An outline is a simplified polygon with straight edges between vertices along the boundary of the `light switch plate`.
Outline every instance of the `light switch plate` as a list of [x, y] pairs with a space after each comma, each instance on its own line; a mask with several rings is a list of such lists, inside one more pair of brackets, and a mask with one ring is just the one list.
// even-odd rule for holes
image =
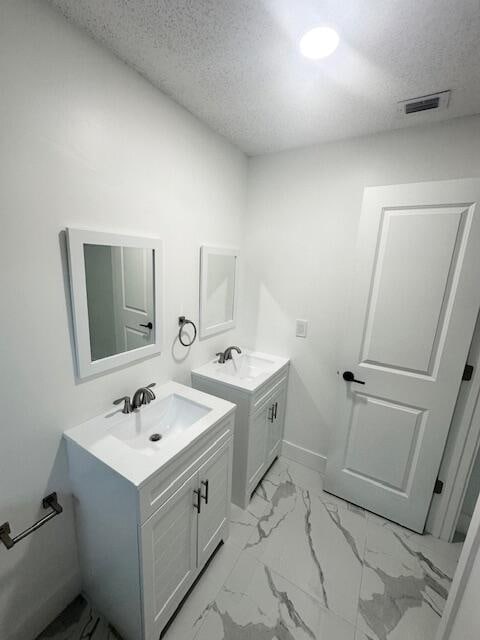
[[296, 322], [296, 335], [297, 337], [306, 338], [307, 336], [308, 320], [302, 319], [297, 319]]

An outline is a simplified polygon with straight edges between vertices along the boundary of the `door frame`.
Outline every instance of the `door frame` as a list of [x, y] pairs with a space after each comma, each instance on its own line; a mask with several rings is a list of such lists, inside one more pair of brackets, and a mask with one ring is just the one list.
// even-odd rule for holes
[[453, 626], [470, 577], [471, 571], [477, 554], [480, 553], [480, 499], [477, 502], [459, 560], [457, 567], [437, 633], [436, 640], [450, 640]]
[[474, 365], [474, 373], [471, 381], [462, 382], [439, 472], [439, 478], [445, 484], [441, 495], [434, 495], [427, 520], [426, 531], [439, 538], [449, 542], [453, 539], [473, 467], [480, 445], [480, 314], [479, 314], [473, 335], [467, 363]]

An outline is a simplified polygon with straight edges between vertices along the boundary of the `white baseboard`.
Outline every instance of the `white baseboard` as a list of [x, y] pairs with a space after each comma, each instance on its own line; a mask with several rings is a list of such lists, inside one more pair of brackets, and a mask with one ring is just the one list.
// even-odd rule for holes
[[457, 531], [466, 535], [471, 522], [471, 516], [468, 515], [462, 512], [459, 517], [456, 528], [456, 532]]
[[282, 444], [282, 455], [287, 458], [304, 465], [324, 475], [325, 471], [327, 459], [324, 455], [317, 453], [283, 439]]
[[81, 591], [81, 578], [79, 573], [76, 572], [70, 576], [48, 597], [44, 600], [32, 611], [27, 616], [23, 617], [24, 613], [18, 616], [22, 618], [20, 625], [15, 630], [11, 630], [5, 640], [32, 640], [38, 636], [63, 610]]

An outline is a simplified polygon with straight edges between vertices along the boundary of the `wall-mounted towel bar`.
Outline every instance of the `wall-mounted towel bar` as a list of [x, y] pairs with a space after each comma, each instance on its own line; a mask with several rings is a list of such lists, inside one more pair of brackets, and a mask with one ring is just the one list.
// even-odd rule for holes
[[17, 543], [38, 529], [51, 519], [63, 512], [62, 506], [58, 503], [56, 491], [43, 498], [42, 505], [44, 509], [51, 508], [52, 511], [28, 528], [13, 538], [10, 535], [11, 529], [8, 521], [0, 526], [0, 541], [4, 544], [7, 549], [10, 549]]

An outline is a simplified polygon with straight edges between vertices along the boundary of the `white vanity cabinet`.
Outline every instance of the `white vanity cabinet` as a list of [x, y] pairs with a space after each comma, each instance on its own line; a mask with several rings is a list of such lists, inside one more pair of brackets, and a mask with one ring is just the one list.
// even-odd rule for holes
[[[221, 541], [227, 539], [229, 530], [234, 422], [235, 408], [232, 404], [175, 383], [168, 383], [164, 407], [158, 391], [156, 400], [135, 415], [114, 417], [117, 422], [97, 438], [96, 429], [101, 429], [102, 420], [98, 418], [66, 432], [69, 467], [75, 506], [76, 524], [84, 591], [95, 607], [112, 623], [124, 640], [157, 640], [162, 630]], [[157, 429], [170, 401], [179, 404], [180, 391], [192, 412], [200, 407], [209, 411], [182, 432], [178, 429], [150, 447], [148, 436], [153, 425]], [[131, 451], [116, 440], [126, 434], [133, 445]], [[102, 418], [105, 423], [111, 419], [108, 414]], [[144, 470], [153, 468], [158, 465], [153, 473]]]
[[[286, 400], [289, 366], [288, 359], [260, 354], [246, 353], [245, 357], [250, 359], [252, 363], [263, 360], [272, 363], [269, 368], [265, 367], [255, 376], [254, 364], [244, 371], [253, 375], [235, 376], [232, 365], [226, 370], [220, 363], [212, 362], [192, 372], [192, 387], [235, 403], [237, 407], [235, 422], [232, 490], [232, 501], [242, 508], [246, 508], [253, 492], [268, 468], [280, 452], [284, 431]], [[238, 371], [242, 371], [240, 363]], [[231, 368], [233, 375], [228, 373]]]

